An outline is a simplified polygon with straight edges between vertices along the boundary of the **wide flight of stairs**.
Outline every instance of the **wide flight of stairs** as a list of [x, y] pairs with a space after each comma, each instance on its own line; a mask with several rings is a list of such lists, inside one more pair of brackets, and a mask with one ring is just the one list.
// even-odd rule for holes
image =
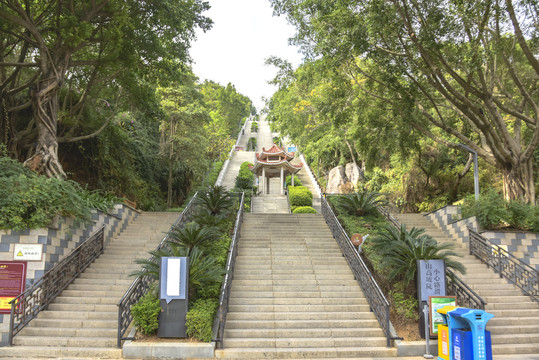
[[321, 214], [245, 214], [236, 264], [224, 337], [224, 350], [216, 350], [216, 357], [229, 359], [296, 358], [375, 358], [396, 356], [396, 349], [386, 347], [386, 339], [349, 267]]
[[473, 290], [487, 302], [485, 310], [496, 316], [487, 323], [486, 329], [491, 331], [493, 355], [539, 354], [539, 303], [532, 301], [530, 297], [523, 295], [520, 289], [501, 278], [477, 258], [469, 254], [468, 247], [458, 243], [434, 225], [431, 221], [420, 214], [398, 214], [397, 219], [409, 229], [413, 226], [426, 229], [426, 233], [432, 236], [440, 243], [450, 242], [455, 244], [455, 251], [463, 257], [457, 259], [467, 267], [467, 274], [460, 276]]
[[133, 223], [106, 247], [104, 253], [93, 263], [49, 305], [48, 310], [42, 311], [31, 323], [13, 338], [13, 347], [0, 347], [0, 358], [96, 358], [109, 359], [122, 358], [121, 349], [116, 348], [117, 340], [118, 309], [117, 304], [134, 280], [130, 273], [141, 267], [133, 262], [138, 258], [149, 258], [148, 251], [154, 250], [179, 215], [179, 213], [143, 213], [136, 218]]

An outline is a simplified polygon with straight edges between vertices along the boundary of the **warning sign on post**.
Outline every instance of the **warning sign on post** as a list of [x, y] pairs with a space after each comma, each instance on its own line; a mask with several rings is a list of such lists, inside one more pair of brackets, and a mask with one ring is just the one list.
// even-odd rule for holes
[[30, 261], [41, 261], [43, 254], [43, 244], [14, 244], [14, 253], [13, 259], [17, 261], [19, 260]]
[[23, 292], [25, 288], [26, 275], [27, 263], [24, 261], [0, 261], [0, 314], [9, 314], [11, 311], [11, 305], [8, 303]]

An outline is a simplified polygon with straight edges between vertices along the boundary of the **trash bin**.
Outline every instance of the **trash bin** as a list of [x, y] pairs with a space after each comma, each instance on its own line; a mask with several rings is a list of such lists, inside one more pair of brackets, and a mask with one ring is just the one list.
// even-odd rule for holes
[[[447, 306], [437, 310], [447, 321], [447, 325], [439, 325], [439, 360], [492, 360], [492, 350], [490, 332], [485, 329], [486, 323], [495, 316], [482, 310]], [[448, 341], [444, 346], [444, 339]], [[440, 334], [444, 331], [444, 335]]]

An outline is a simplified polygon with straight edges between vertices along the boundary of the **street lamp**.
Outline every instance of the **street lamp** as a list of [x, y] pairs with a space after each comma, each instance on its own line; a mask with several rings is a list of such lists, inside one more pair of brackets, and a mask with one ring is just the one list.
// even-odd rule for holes
[[458, 146], [462, 149], [467, 151], [473, 155], [474, 171], [474, 185], [475, 199], [478, 200], [479, 198], [479, 183], [478, 162], [478, 156], [476, 151], [467, 146], [463, 144], [458, 144]]

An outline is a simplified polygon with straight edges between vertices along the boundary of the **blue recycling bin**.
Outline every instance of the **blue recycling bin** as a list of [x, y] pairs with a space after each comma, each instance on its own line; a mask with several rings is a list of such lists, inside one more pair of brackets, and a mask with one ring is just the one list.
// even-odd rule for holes
[[447, 319], [447, 323], [449, 343], [449, 360], [492, 360], [492, 349], [490, 332], [485, 330], [486, 324], [494, 315], [478, 309], [460, 308], [450, 309], [443, 310], [444, 308], [439, 309], [441, 313], [445, 313]]

